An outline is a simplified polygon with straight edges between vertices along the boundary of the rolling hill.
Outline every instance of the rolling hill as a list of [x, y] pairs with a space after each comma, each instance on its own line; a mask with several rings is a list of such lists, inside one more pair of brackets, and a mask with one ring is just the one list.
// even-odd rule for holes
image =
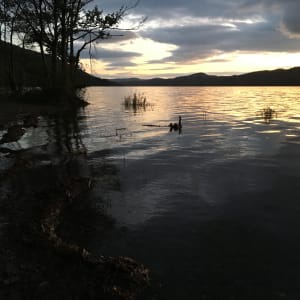
[[283, 85], [287, 86], [291, 85], [294, 86], [300, 85], [300, 67], [296, 67], [289, 69], [280, 69], [269, 71], [258, 71], [239, 75], [225, 76], [208, 75], [204, 73], [198, 73], [186, 76], [182, 76], [168, 79], [158, 78], [149, 79], [145, 80], [136, 78], [120, 79], [113, 80], [118, 84], [132, 86], [244, 86], [278, 86]]
[[[17, 46], [13, 46], [14, 68], [16, 81], [24, 86], [41, 86], [45, 77], [42, 66], [40, 56], [38, 52], [21, 48]], [[4, 42], [0, 42], [0, 87], [5, 87], [9, 85], [8, 81], [9, 57], [10, 45]], [[79, 70], [76, 77], [76, 85], [81, 87], [84, 86], [98, 86], [117, 85], [111, 81], [93, 76], [83, 71]], [[50, 57], [47, 57], [47, 61], [50, 66]]]

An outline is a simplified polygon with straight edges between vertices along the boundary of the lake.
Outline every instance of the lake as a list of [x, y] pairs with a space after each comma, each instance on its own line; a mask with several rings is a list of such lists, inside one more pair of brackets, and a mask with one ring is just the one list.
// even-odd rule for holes
[[[299, 276], [300, 191], [300, 87], [100, 87], [93, 87], [86, 90], [87, 100], [91, 103], [82, 114], [85, 124], [82, 139], [88, 151], [91, 164], [97, 165], [104, 158], [117, 169], [117, 188], [95, 188], [95, 197], [99, 198], [99, 206], [113, 219], [113, 227], [103, 234], [87, 240], [88, 248], [100, 254], [130, 256], [145, 264], [151, 271], [156, 299], [300, 299]], [[134, 110], [123, 105], [124, 96], [142, 93], [147, 99], [148, 106]], [[178, 122], [178, 116], [182, 117], [183, 128], [181, 132], [170, 132], [167, 126], [170, 122]]]
[[[78, 163], [81, 174], [89, 176], [91, 170], [96, 183], [90, 197], [95, 204], [92, 209], [101, 212], [98, 220], [90, 219], [88, 231], [73, 238], [93, 253], [114, 256], [128, 256], [144, 264], [151, 272], [152, 286], [140, 299], [192, 299], [215, 300], [300, 299], [299, 283], [300, 279], [300, 200], [300, 87], [92, 87], [86, 89], [85, 95], [90, 105], [69, 117], [64, 116], [47, 118], [39, 117], [39, 127], [28, 129], [21, 140], [5, 147], [18, 148], [28, 148], [50, 144], [47, 149], [70, 152], [72, 147], [87, 153], [87, 160]], [[135, 108], [124, 105], [124, 98], [135, 93], [145, 95], [147, 105]], [[169, 122], [178, 122], [179, 115], [183, 126], [181, 131], [170, 131]], [[5, 168], [11, 162], [3, 156], [0, 167]]]

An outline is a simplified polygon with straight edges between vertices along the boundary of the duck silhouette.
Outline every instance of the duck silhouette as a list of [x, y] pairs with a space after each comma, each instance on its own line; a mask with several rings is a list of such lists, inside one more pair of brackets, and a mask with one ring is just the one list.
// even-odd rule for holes
[[181, 120], [182, 120], [181, 116], [179, 116], [179, 122], [177, 123], [171, 123], [169, 124], [170, 130], [171, 131], [175, 130], [173, 131], [181, 130], [182, 126]]

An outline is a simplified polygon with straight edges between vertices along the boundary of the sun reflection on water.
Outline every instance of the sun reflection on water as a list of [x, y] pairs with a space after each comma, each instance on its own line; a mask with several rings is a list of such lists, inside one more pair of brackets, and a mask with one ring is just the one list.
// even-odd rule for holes
[[[91, 105], [87, 108], [89, 132], [85, 136], [86, 145], [92, 151], [102, 148], [117, 148], [121, 145], [126, 145], [134, 148], [136, 144], [142, 145], [143, 150], [139, 150], [139, 157], [143, 157], [142, 152], [146, 156], [155, 154], [155, 150], [147, 151], [152, 144], [156, 145], [157, 153], [174, 149], [174, 143], [179, 145], [180, 150], [197, 147], [206, 148], [212, 147], [231, 149], [231, 156], [239, 156], [241, 152], [239, 148], [245, 138], [249, 139], [246, 147], [242, 146], [244, 155], [248, 150], [250, 155], [259, 151], [264, 151], [261, 147], [267, 137], [273, 135], [286, 136], [288, 130], [293, 130], [293, 135], [298, 136], [300, 117], [300, 88], [296, 87], [100, 87], [87, 88], [87, 95]], [[125, 109], [123, 103], [125, 96], [135, 94], [144, 94], [151, 109], [141, 109], [135, 110]], [[168, 123], [178, 122], [178, 116], [182, 117], [183, 126], [182, 137], [174, 132], [169, 132]], [[124, 128], [123, 134], [113, 136], [118, 128]], [[280, 143], [274, 142], [271, 148], [275, 151], [280, 147]]]

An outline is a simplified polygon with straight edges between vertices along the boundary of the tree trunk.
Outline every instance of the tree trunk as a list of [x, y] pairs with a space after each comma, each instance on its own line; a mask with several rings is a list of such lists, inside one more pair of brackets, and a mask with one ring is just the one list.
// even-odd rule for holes
[[17, 91], [17, 89], [14, 69], [14, 51], [13, 40], [14, 24], [14, 20], [13, 20], [11, 25], [10, 38], [10, 42], [9, 59], [9, 63], [8, 72], [9, 84], [12, 92], [14, 95]]
[[54, 19], [54, 35], [52, 48], [51, 59], [51, 78], [52, 88], [56, 88], [57, 86], [57, 57], [58, 37], [58, 5], [57, 1], [54, 1], [53, 13]]
[[44, 48], [43, 42], [44, 44], [43, 37], [44, 33], [45, 35], [45, 27], [43, 17], [42, 0], [40, 0], [38, 4], [38, 7], [35, 7], [37, 15], [39, 16], [38, 19], [40, 30], [40, 35], [38, 43], [40, 48], [42, 63], [44, 70], [45, 77], [46, 79], [44, 84], [47, 85], [48, 85], [49, 74]]
[[62, 3], [61, 25], [61, 64], [62, 76], [62, 80], [63, 90], [68, 91], [70, 87], [69, 86], [70, 84], [67, 72], [67, 32], [66, 15], [67, 5], [66, 0], [63, 0]]

